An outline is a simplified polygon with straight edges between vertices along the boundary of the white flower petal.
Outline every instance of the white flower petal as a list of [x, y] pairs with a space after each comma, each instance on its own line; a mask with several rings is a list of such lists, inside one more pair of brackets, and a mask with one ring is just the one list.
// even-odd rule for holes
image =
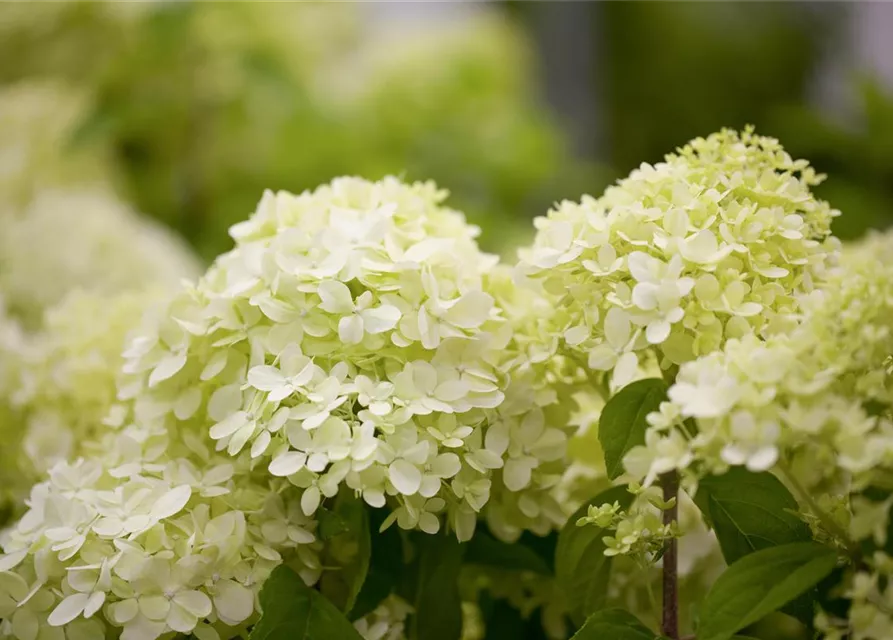
[[321, 300], [319, 307], [328, 312], [334, 314], [342, 315], [352, 313], [354, 310], [353, 298], [349, 289], [344, 283], [337, 281], [328, 281], [320, 283], [317, 292]]
[[209, 597], [205, 593], [195, 590], [188, 590], [184, 591], [179, 591], [173, 596], [173, 601], [198, 618], [203, 618], [209, 616], [212, 610], [212, 603]]
[[294, 474], [305, 466], [307, 459], [307, 454], [299, 451], [288, 451], [279, 455], [271, 461], [268, 470], [273, 476], [284, 477]]
[[273, 391], [281, 387], [286, 382], [285, 378], [279, 369], [273, 366], [265, 365], [252, 367], [248, 373], [247, 380], [248, 384], [258, 390], [268, 392]]
[[191, 496], [192, 490], [190, 486], [186, 485], [181, 485], [172, 489], [167, 492], [153, 504], [151, 512], [152, 517], [159, 520], [170, 517], [177, 514], [186, 506]]
[[169, 354], [158, 363], [150, 375], [148, 382], [149, 387], [154, 387], [159, 383], [170, 378], [182, 369], [186, 362], [186, 353], [178, 353], [176, 354]]
[[50, 626], [58, 627], [67, 624], [82, 614], [90, 598], [90, 594], [78, 593], [69, 596], [62, 600], [49, 615], [47, 621]]
[[216, 593], [213, 598], [214, 606], [218, 616], [227, 624], [234, 626], [246, 620], [254, 612], [254, 595], [252, 591], [232, 580], [223, 580], [217, 584]]
[[338, 329], [339, 337], [342, 342], [346, 344], [357, 344], [362, 342], [364, 334], [364, 321], [358, 314], [352, 314], [344, 317], [339, 320]]
[[371, 334], [376, 334], [391, 330], [396, 326], [402, 315], [399, 309], [392, 305], [383, 304], [377, 308], [365, 310], [361, 314], [366, 331]]
[[446, 318], [449, 323], [461, 328], [469, 329], [478, 327], [486, 321], [494, 304], [494, 300], [489, 294], [474, 290], [466, 293], [447, 311]]
[[389, 465], [388, 472], [388, 476], [393, 486], [402, 494], [407, 496], [416, 494], [419, 490], [421, 483], [422, 475], [418, 467], [403, 459], [397, 459]]

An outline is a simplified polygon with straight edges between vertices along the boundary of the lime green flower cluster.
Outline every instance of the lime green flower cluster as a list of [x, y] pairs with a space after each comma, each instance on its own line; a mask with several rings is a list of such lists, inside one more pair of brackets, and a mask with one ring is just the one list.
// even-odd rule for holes
[[536, 222], [537, 234], [533, 247], [522, 254], [521, 271], [544, 280], [546, 289], [560, 298], [565, 311], [555, 328], [563, 347], [585, 358], [591, 370], [611, 372], [612, 385], [619, 389], [638, 375], [640, 365], [651, 360], [665, 369], [719, 349], [727, 340], [753, 334], [760, 337], [788, 329], [802, 313], [797, 300], [825, 277], [828, 255], [836, 245], [829, 237], [830, 221], [838, 213], [812, 195], [809, 188], [821, 180], [804, 160], [793, 161], [774, 139], [727, 130], [690, 143], [655, 166], [644, 164], [598, 199], [586, 197], [579, 203], [565, 202]]
[[[128, 343], [116, 400], [91, 436], [86, 407], [83, 413], [86, 458], [57, 464], [31, 494], [28, 512], [6, 537], [0, 563], [0, 632], [22, 640], [55, 628], [74, 638], [121, 634], [122, 640], [150, 640], [171, 632], [192, 633], [203, 640], [238, 637], [257, 617], [254, 597], [271, 569], [285, 561], [312, 585], [322, 572], [315, 516], [322, 500], [346, 487], [374, 507], [388, 504], [399, 527], [436, 533], [445, 518], [461, 540], [470, 538], [481, 513], [500, 536], [512, 540], [526, 527], [546, 532], [565, 516], [550, 492], [560, 475], [567, 439], [565, 428], [550, 422], [558, 400], [544, 355], [531, 362], [532, 341], [515, 334], [526, 326], [536, 327], [550, 311], [530, 291], [512, 292], [506, 271], [491, 272], [496, 259], [480, 252], [462, 215], [443, 206], [444, 193], [430, 183], [407, 185], [391, 178], [375, 183], [344, 177], [309, 193], [266, 193], [252, 219], [233, 228], [237, 248], [221, 257], [198, 283], [185, 288]], [[366, 638], [399, 638], [407, 607], [393, 601], [356, 624]], [[79, 382], [79, 346], [70, 345], [33, 374], [59, 371], [64, 380]], [[58, 316], [47, 323], [63, 345], [66, 323]], [[73, 301], [63, 316], [78, 336], [75, 308], [83, 302]], [[62, 407], [69, 399], [64, 384], [53, 401]], [[111, 399], [104, 393], [95, 399], [97, 410]]]
[[[803, 303], [805, 318], [794, 330], [759, 341], [754, 335], [728, 341], [723, 350], [683, 365], [660, 413], [652, 414], [645, 446], [633, 449], [623, 462], [633, 476], [650, 478], [669, 469], [680, 469], [695, 477], [707, 473], [721, 473], [731, 466], [744, 465], [755, 471], [779, 469], [804, 493], [842, 497], [838, 506], [821, 503], [805, 517], [820, 536], [850, 550], [857, 544], [885, 548], [891, 501], [887, 481], [893, 461], [893, 379], [887, 367], [893, 348], [893, 235], [887, 232], [846, 248], [824, 286]], [[842, 587], [852, 602], [848, 619], [840, 620], [823, 614], [819, 620], [829, 638], [849, 637], [864, 640], [883, 638], [893, 622], [886, 604], [890, 596], [885, 586], [893, 576], [891, 560], [882, 550], [863, 558], [864, 569], [849, 572]], [[698, 432], [685, 431], [680, 422], [686, 418], [694, 419]]]
[[[851, 490], [866, 487], [878, 471], [893, 462], [892, 424], [886, 410], [870, 411], [869, 401], [886, 408], [893, 402], [893, 384], [884, 365], [893, 348], [893, 235], [880, 235], [843, 252], [839, 266], [822, 289], [816, 291], [802, 304], [806, 317], [793, 331], [760, 341], [754, 335], [728, 341], [723, 350], [683, 365], [669, 393], [670, 401], [650, 417], [649, 440], [645, 448], [631, 451], [626, 460], [627, 469], [637, 476], [652, 475], [655, 468], [683, 468], [696, 464], [696, 472], [720, 472], [732, 465], [745, 465], [752, 470], [766, 470], [783, 461], [810, 487]], [[689, 436], [677, 426], [684, 417], [697, 420], [697, 434]]]
[[[88, 453], [103, 429], [102, 422], [116, 401], [116, 384], [123, 361], [121, 356], [128, 334], [139, 325], [145, 313], [163, 302], [166, 296], [160, 291], [131, 292], [108, 296], [75, 291], [47, 311], [41, 330], [21, 337], [22, 350], [14, 388], [10, 396], [23, 427], [20, 440], [13, 441], [11, 430], [4, 432], [3, 449], [13, 449], [28, 460], [34, 471], [42, 474], [59, 461], [72, 459]], [[34, 478], [33, 472], [17, 482], [19, 486]]]
[[308, 517], [343, 484], [362, 494], [368, 505], [381, 508], [390, 498], [395, 509], [392, 518], [403, 528], [437, 532], [443, 511], [460, 539], [469, 539], [489, 496], [505, 487], [511, 494], [491, 516], [508, 535], [520, 533], [507, 512], [516, 511], [520, 520], [540, 518], [544, 507], [532, 498], [524, 501], [525, 489], [538, 487], [538, 468], [563, 458], [567, 434], [547, 421], [541, 407], [555, 398], [530, 393], [531, 376], [512, 344], [512, 326], [483, 284], [496, 259], [477, 250], [475, 232], [458, 213], [441, 206], [445, 194], [430, 183], [405, 185], [390, 177], [378, 183], [346, 178], [302, 195], [266, 193], [253, 218], [231, 229], [237, 248], [219, 258], [198, 285], [178, 296], [157, 328], [136, 339], [128, 351], [125, 371], [135, 376], [126, 393], [150, 399], [157, 419], [201, 425], [233, 457], [246, 450], [275, 476], [285, 478], [303, 490], [302, 507]]
[[354, 623], [355, 628], [365, 640], [405, 640], [407, 636], [405, 627], [406, 620], [412, 609], [407, 603], [397, 596], [392, 595], [387, 598], [372, 612]]
[[215, 453], [199, 432], [138, 425], [123, 404], [104, 421], [108, 428], [99, 441], [101, 456], [55, 465], [46, 481], [33, 488], [27, 514], [6, 534], [3, 544], [6, 554], [0, 557], [0, 635], [25, 640], [40, 636], [76, 639], [109, 637], [117, 627], [123, 640], [154, 639], [172, 631], [191, 633], [205, 640], [239, 636], [255, 619], [255, 592], [273, 568], [285, 561], [293, 565], [307, 582], [315, 582], [321, 571], [314, 522], [302, 513], [298, 492], [260, 469], [252, 471], [250, 460]]
[[0, 91], [0, 214], [4, 226], [0, 239], [0, 293], [3, 297], [0, 398], [0, 452], [3, 493], [1, 504], [6, 514], [17, 512], [36, 477], [58, 459], [80, 454], [115, 399], [115, 380], [121, 365], [120, 355], [127, 332], [138, 324], [141, 314], [167, 290], [176, 286], [180, 278], [198, 274], [198, 263], [185, 245], [168, 231], [141, 218], [112, 195], [104, 155], [94, 148], [64, 155], [72, 130], [84, 109], [84, 97], [57, 83], [22, 83]]

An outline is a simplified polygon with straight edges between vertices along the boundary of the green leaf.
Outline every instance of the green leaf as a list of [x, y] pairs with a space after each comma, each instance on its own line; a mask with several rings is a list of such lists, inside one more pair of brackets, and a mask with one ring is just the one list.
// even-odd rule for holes
[[554, 565], [556, 548], [558, 539], [558, 531], [553, 530], [544, 536], [539, 535], [525, 530], [520, 537], [518, 543], [533, 551], [543, 559], [549, 568], [550, 573], [554, 574], [555, 569]]
[[607, 595], [608, 584], [612, 563], [612, 559], [604, 555], [605, 546], [603, 540], [605, 530], [595, 525], [577, 526], [577, 520], [586, 515], [589, 505], [598, 505], [617, 502], [625, 509], [632, 503], [633, 497], [623, 486], [606, 490], [582, 506], [573, 514], [560, 532], [556, 549], [556, 580], [563, 592], [572, 618], [579, 624], [592, 613], [604, 607]]
[[584, 624], [571, 639], [575, 640], [655, 640], [660, 637], [645, 626], [633, 614], [621, 609], [607, 609], [598, 612], [589, 617]]
[[485, 631], [484, 640], [548, 640], [547, 636], [543, 626], [539, 610], [523, 615], [507, 601], [502, 599], [493, 599], [487, 591], [482, 591], [479, 603]]
[[773, 547], [752, 553], [731, 565], [719, 578], [708, 593], [700, 608], [702, 613], [697, 636], [698, 640], [728, 640], [738, 631], [779, 609], [802, 593], [813, 587], [835, 568], [838, 554], [833, 550], [812, 542], [801, 542]]
[[640, 380], [626, 386], [611, 398], [604, 407], [599, 420], [598, 435], [604, 454], [607, 473], [612, 480], [623, 474], [622, 459], [631, 448], [645, 443], [645, 434], [647, 427], [646, 417], [649, 413], [659, 410], [659, 404], [667, 398], [667, 384], [659, 378]]
[[303, 581], [296, 573], [286, 566], [280, 565], [272, 573], [261, 590], [259, 598], [263, 614], [250, 633], [250, 640], [330, 640], [334, 638], [341, 640], [362, 640], [362, 638], [338, 608], [317, 591], [305, 585]]
[[460, 640], [462, 629], [462, 619], [461, 602], [458, 583], [460, 570], [467, 545], [460, 545], [454, 534], [442, 534], [436, 535], [418, 534], [413, 537], [417, 552], [414, 596], [413, 601], [414, 613], [410, 627], [410, 640]]
[[[810, 541], [812, 537], [809, 528], [796, 514], [798, 507], [797, 501], [784, 485], [773, 474], [766, 472], [755, 473], [740, 467], [734, 467], [723, 475], [707, 477], [700, 482], [695, 501], [714, 530], [727, 563], [731, 564], [748, 554], [762, 549], [789, 543]], [[811, 590], [784, 607], [786, 612], [808, 625], [812, 623], [816, 593]]]
[[322, 593], [345, 613], [351, 611], [366, 579], [370, 561], [371, 549], [369, 525], [365, 503], [350, 492], [342, 491], [335, 500], [335, 504], [329, 520], [338, 524], [335, 528], [330, 527], [330, 531], [339, 531], [329, 537], [323, 558], [323, 566], [330, 567], [322, 575], [319, 588]]
[[723, 475], [704, 478], [699, 485], [695, 501], [714, 530], [727, 563], [731, 564], [752, 552], [774, 546], [812, 540], [809, 528], [796, 514], [799, 504], [784, 485], [769, 472], [755, 473], [736, 466]]
[[376, 509], [368, 511], [371, 540], [371, 555], [367, 575], [349, 616], [350, 620], [355, 620], [371, 612], [387, 597], [396, 590], [402, 575], [407, 566], [404, 562], [403, 545], [399, 528], [392, 526], [380, 532], [380, 528], [387, 515], [387, 509]]
[[318, 527], [319, 536], [322, 541], [327, 541], [343, 533], [347, 532], [350, 528], [349, 523], [340, 515], [334, 511], [321, 507], [318, 511], [319, 529]]
[[546, 561], [533, 550], [519, 542], [512, 544], [501, 542], [485, 531], [479, 530], [468, 544], [468, 548], [465, 555], [465, 563], [518, 571], [527, 571], [544, 575], [552, 575], [552, 571]]

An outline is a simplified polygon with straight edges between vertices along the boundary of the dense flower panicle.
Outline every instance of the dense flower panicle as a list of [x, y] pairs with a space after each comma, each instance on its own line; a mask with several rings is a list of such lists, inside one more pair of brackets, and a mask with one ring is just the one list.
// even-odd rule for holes
[[[830, 497], [824, 508], [836, 523], [836, 531], [813, 515], [808, 517], [817, 535], [841, 546], [866, 543], [885, 547], [892, 501], [886, 484], [893, 462], [893, 379], [888, 368], [893, 346], [893, 233], [877, 234], [846, 249], [824, 286], [803, 302], [805, 318], [794, 330], [760, 341], [754, 334], [728, 341], [722, 350], [683, 365], [660, 412], [650, 415], [645, 446], [633, 448], [623, 461], [630, 475], [650, 481], [670, 469], [682, 470], [692, 479], [740, 465], [757, 472], [780, 467], [788, 477], [809, 492]], [[881, 640], [893, 621], [885, 604], [891, 595], [884, 587], [893, 576], [893, 564], [881, 552], [859, 570], [848, 572], [843, 587], [853, 602], [847, 620], [821, 615], [818, 622], [829, 638], [851, 637], [861, 640]], [[681, 424], [683, 419], [692, 419], [695, 430]]]
[[0, 449], [20, 457], [19, 476], [9, 485], [28, 490], [36, 479], [35, 473], [45, 472], [57, 462], [93, 453], [92, 448], [103, 429], [102, 421], [117, 401], [116, 386], [123, 360], [121, 356], [128, 334], [138, 327], [144, 314], [165, 300], [166, 296], [161, 290], [124, 293], [110, 296], [74, 291], [46, 313], [41, 331], [17, 335], [18, 363], [15, 375], [4, 388], [3, 395], [15, 410], [17, 419], [4, 425]]
[[61, 301], [68, 292], [79, 289], [105, 294], [139, 290], [152, 286], [174, 288], [181, 279], [198, 275], [198, 262], [184, 243], [167, 230], [138, 216], [106, 191], [48, 190], [41, 192], [17, 214], [4, 222], [4, 230], [0, 238], [0, 289], [4, 294], [10, 315], [21, 318], [26, 328], [38, 327], [44, 310]]
[[510, 268], [497, 265], [487, 277], [486, 290], [493, 294], [512, 331], [512, 338], [502, 350], [503, 369], [510, 373], [504, 400], [497, 411], [487, 445], [504, 451], [505, 465], [497, 474], [502, 480], [495, 483], [485, 513], [490, 530], [510, 541], [526, 529], [542, 535], [563, 524], [570, 513], [568, 503], [561, 499], [559, 486], [569, 464], [567, 453], [569, 440], [578, 428], [571, 417], [576, 403], [574, 394], [588, 387], [588, 381], [573, 361], [555, 353], [555, 342], [549, 331], [557, 310], [535, 281], [518, 287]]
[[591, 369], [613, 372], [613, 385], [619, 388], [634, 378], [643, 354], [656, 354], [661, 365], [679, 364], [718, 349], [728, 340], [752, 334], [764, 336], [790, 328], [801, 313], [798, 300], [824, 278], [835, 241], [830, 235], [830, 222], [837, 212], [809, 192], [821, 179], [804, 160], [793, 161], [774, 139], [757, 136], [749, 129], [741, 134], [727, 130], [704, 139], [696, 139], [657, 165], [644, 164], [598, 198], [585, 197], [580, 203], [564, 202], [536, 222], [538, 232], [533, 247], [522, 253], [521, 272], [544, 280], [545, 288], [560, 298], [568, 313], [554, 329], [566, 346], [588, 360]]
[[255, 596], [274, 566], [287, 561], [310, 584], [321, 574], [314, 521], [302, 514], [297, 490], [263, 472], [252, 471], [249, 460], [212, 453], [198, 434], [137, 426], [123, 411], [107, 419], [110, 429], [101, 440], [103, 456], [54, 466], [47, 481], [33, 488], [27, 514], [4, 536], [0, 567], [0, 636], [28, 640], [38, 637], [84, 640], [117, 636], [115, 629], [121, 630], [121, 640], [151, 640], [172, 632], [191, 634], [204, 640], [237, 637], [257, 618]]
[[[803, 482], [814, 487], [865, 487], [877, 470], [893, 463], [893, 424], [884, 412], [871, 411], [865, 400], [889, 407], [893, 401], [893, 382], [884, 365], [893, 349], [893, 234], [878, 235], [842, 253], [841, 264], [824, 287], [805, 301], [806, 320], [793, 331], [761, 341], [752, 335], [727, 342], [723, 350], [683, 365], [660, 413], [651, 414], [647, 446], [630, 452], [626, 460], [627, 469], [639, 477], [696, 464], [702, 472], [719, 472], [732, 465], [744, 465], [753, 470], [771, 469], [780, 458], [789, 460]], [[695, 418], [698, 433], [691, 434], [677, 426], [684, 418]]]
[[[344, 177], [312, 192], [265, 194], [253, 217], [231, 229], [237, 248], [219, 258], [201, 281], [174, 300], [158, 325], [130, 343], [125, 370], [132, 378], [122, 391], [146, 404], [149, 421], [198, 425], [232, 457], [245, 450], [274, 476], [286, 478], [301, 489], [304, 513], [310, 515], [343, 485], [361, 494], [367, 503], [380, 508], [390, 496], [399, 526], [437, 532], [444, 512], [460, 538], [467, 539], [496, 484], [521, 492], [532, 484], [537, 467], [562, 458], [566, 439], [561, 429], [552, 428], [536, 410], [504, 408], [509, 380], [525, 374], [513, 358], [512, 325], [484, 286], [484, 275], [497, 261], [477, 249], [472, 228], [460, 214], [440, 205], [446, 194], [430, 183], [406, 185], [391, 177], [376, 183]], [[535, 519], [540, 507], [517, 505]]]

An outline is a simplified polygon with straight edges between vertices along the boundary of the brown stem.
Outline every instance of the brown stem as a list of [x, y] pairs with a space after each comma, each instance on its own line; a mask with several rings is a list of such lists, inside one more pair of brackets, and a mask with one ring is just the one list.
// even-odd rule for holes
[[[678, 610], [679, 606], [678, 591], [678, 544], [675, 536], [666, 540], [664, 544], [662, 580], [663, 578], [663, 594], [662, 633], [672, 640], [679, 640]], [[662, 475], [660, 479], [663, 492], [663, 501], [668, 502], [673, 501], [673, 506], [663, 512], [663, 524], [668, 525], [676, 521], [678, 516], [677, 500], [679, 487], [679, 477], [676, 470]]]

